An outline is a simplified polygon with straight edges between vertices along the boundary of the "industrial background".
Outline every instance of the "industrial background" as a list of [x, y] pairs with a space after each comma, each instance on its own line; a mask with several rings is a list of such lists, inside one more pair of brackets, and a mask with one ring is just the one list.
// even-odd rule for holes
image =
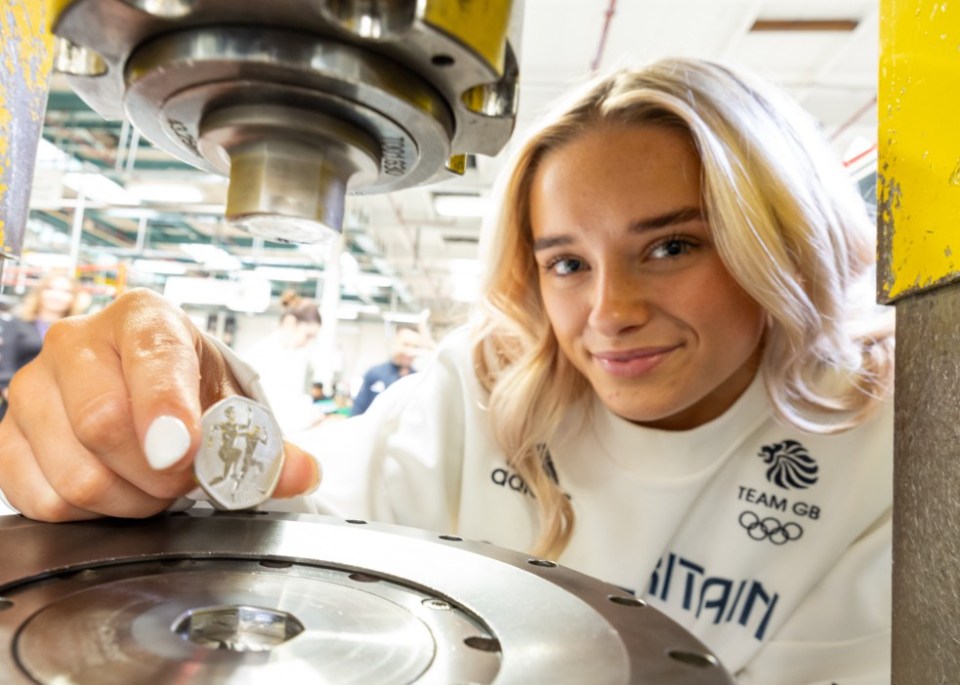
[[[519, 45], [520, 83], [518, 133], [561, 92], [592, 74], [622, 63], [678, 53], [727, 59], [781, 83], [816, 117], [870, 202], [879, 198], [880, 258], [878, 294], [898, 310], [898, 346], [894, 597], [894, 681], [900, 684], [957, 681], [960, 607], [956, 600], [960, 531], [957, 408], [960, 404], [960, 342], [956, 218], [960, 181], [955, 124], [957, 59], [960, 30], [957, 8], [947, 2], [872, 0], [711, 0], [659, 2], [600, 0], [527, 0]], [[502, 158], [472, 157], [462, 177], [434, 186], [347, 201], [343, 258], [325, 251], [252, 239], [223, 223], [224, 181], [192, 170], [155, 149], [128, 126], [95, 114], [56, 76], [39, 127], [44, 139], [37, 159], [22, 261], [4, 270], [6, 294], [14, 296], [47, 268], [77, 267], [100, 298], [108, 299], [124, 288], [142, 285], [164, 290], [173, 278], [199, 276], [211, 282], [255, 282], [265, 312], [283, 287], [321, 296], [331, 267], [340, 271], [336, 308], [338, 321], [383, 323], [424, 318], [439, 332], [461, 320], [476, 295], [477, 253], [482, 218]], [[18, 142], [32, 130], [29, 117], [37, 113], [35, 72], [6, 57], [5, 69], [30, 76], [26, 94], [6, 88], [0, 101], [0, 154], [4, 159], [0, 201], [9, 179], [31, 166], [15, 159]], [[213, 312], [218, 327], [229, 314], [254, 316], [253, 296], [230, 303], [209, 300], [183, 303]], [[18, 34], [34, 15], [15, 2], [14, 15], [1, 11], [4, 38]], [[460, 202], [455, 217], [439, 203]], [[19, 54], [34, 55], [24, 37]], [[880, 179], [876, 181], [878, 142]]]
[[[783, 84], [815, 117], [871, 193], [875, 156], [879, 6], [872, 0], [692, 0], [665, 3], [604, 0], [528, 0], [524, 7], [520, 53], [520, 96], [515, 141], [545, 108], [572, 85], [619, 64], [645, 61], [664, 55], [698, 55], [730, 60]], [[193, 169], [157, 148], [122, 121], [108, 121], [88, 107], [59, 75], [54, 75], [43, 125], [43, 140], [36, 170], [22, 271], [7, 269], [6, 285], [22, 287], [31, 267], [44, 268], [54, 262], [70, 261], [71, 235], [76, 226], [77, 190], [86, 182], [78, 253], [71, 258], [89, 270], [91, 281], [109, 288], [141, 286], [161, 288], [170, 276], [200, 275], [235, 280], [251, 272], [271, 280], [273, 295], [290, 286], [313, 296], [322, 285], [327, 255], [321, 250], [252, 238], [222, 221], [227, 179]], [[504, 152], [495, 158], [470, 155], [466, 174], [439, 184], [383, 195], [350, 197], [347, 202], [341, 315], [345, 318], [378, 319], [385, 313], [415, 314], [429, 308], [434, 325], [443, 329], [461, 320], [469, 302], [475, 299], [479, 265], [476, 261], [481, 223]]]

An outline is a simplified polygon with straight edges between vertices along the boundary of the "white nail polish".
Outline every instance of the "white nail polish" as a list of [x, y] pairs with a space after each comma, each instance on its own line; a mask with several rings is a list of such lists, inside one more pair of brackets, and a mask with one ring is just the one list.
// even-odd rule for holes
[[160, 416], [155, 419], [147, 430], [145, 438], [144, 451], [150, 466], [156, 470], [166, 469], [181, 459], [186, 453], [190, 445], [190, 434], [185, 424], [178, 418], [171, 416]]

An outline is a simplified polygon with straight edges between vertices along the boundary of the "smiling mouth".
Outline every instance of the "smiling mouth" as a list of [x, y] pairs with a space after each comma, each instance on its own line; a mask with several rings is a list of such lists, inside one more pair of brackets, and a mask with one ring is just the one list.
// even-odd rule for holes
[[623, 377], [635, 377], [644, 375], [654, 370], [675, 351], [681, 347], [680, 345], [652, 348], [647, 348], [635, 350], [603, 352], [592, 354], [601, 369], [612, 375]]

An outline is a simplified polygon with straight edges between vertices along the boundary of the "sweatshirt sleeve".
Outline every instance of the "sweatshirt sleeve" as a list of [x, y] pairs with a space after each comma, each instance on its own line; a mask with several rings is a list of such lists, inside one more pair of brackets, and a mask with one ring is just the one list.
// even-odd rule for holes
[[891, 625], [892, 520], [890, 509], [850, 547], [834, 568], [819, 583], [787, 622], [749, 665], [736, 674], [739, 685], [890, 685]]
[[[329, 420], [315, 428], [284, 437], [314, 455], [322, 471], [321, 484], [314, 494], [289, 500], [270, 500], [261, 509], [325, 514], [413, 526], [442, 533], [456, 528], [464, 448], [464, 402], [478, 401], [469, 358], [469, 337], [465, 329], [449, 335], [423, 370], [400, 379], [378, 395], [364, 415], [336, 420]], [[256, 399], [263, 399], [257, 391], [256, 373], [228, 350], [222, 350], [244, 391]]]

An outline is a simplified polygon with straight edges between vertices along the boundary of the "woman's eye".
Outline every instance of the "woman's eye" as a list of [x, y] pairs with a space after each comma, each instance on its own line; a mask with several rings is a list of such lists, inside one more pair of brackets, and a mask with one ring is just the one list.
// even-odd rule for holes
[[582, 270], [585, 266], [581, 260], [574, 258], [557, 258], [549, 262], [546, 266], [546, 270], [560, 276], [564, 276], [572, 274]]
[[654, 259], [666, 259], [675, 258], [689, 253], [698, 246], [695, 243], [683, 238], [675, 237], [667, 239], [652, 247], [648, 254], [649, 258]]

